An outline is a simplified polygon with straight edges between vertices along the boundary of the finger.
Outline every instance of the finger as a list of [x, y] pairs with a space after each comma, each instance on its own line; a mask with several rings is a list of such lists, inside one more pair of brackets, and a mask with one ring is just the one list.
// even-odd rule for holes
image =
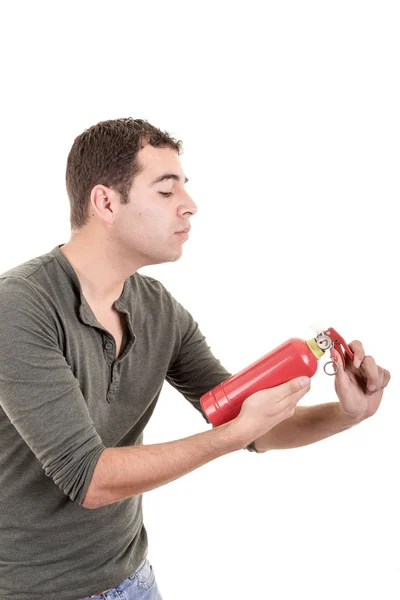
[[357, 340], [350, 342], [349, 346], [352, 351], [354, 355], [353, 363], [356, 368], [360, 368], [362, 362], [365, 356], [365, 352], [363, 346], [361, 342]]
[[377, 389], [379, 390], [383, 388], [384, 376], [384, 371], [381, 367], [377, 366], [378, 370], [378, 384]]
[[360, 368], [366, 381], [367, 387], [370, 392], [375, 392], [378, 388], [380, 382], [379, 371], [375, 361], [372, 356], [366, 355], [363, 360]]
[[383, 379], [382, 388], [385, 388], [388, 384], [391, 378], [391, 375], [389, 371], [385, 369], [383, 369]]
[[277, 414], [283, 414], [287, 413], [289, 414], [293, 414], [295, 408], [298, 403], [309, 390], [306, 388], [304, 388], [299, 391], [286, 397], [275, 405], [277, 409]]
[[336, 364], [337, 368], [336, 376], [335, 376], [340, 382], [344, 377], [345, 371], [345, 367], [344, 367], [342, 358], [339, 352], [334, 348], [332, 348], [332, 357]]
[[286, 398], [292, 395], [300, 392], [302, 397], [310, 388], [310, 378], [306, 377], [300, 377], [291, 380], [281, 385], [272, 388], [274, 397], [276, 398], [277, 402], [282, 402]]

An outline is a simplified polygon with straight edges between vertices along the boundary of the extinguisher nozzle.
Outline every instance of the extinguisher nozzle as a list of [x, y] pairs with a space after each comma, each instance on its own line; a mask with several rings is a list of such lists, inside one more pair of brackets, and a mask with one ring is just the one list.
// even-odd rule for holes
[[318, 335], [323, 332], [327, 330], [326, 326], [325, 328], [319, 325], [321, 324], [313, 324], [309, 327], [314, 331], [316, 335]]

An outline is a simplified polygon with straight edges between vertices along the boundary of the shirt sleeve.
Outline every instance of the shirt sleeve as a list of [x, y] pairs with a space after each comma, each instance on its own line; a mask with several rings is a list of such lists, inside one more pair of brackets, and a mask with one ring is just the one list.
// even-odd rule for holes
[[105, 447], [95, 428], [79, 385], [61, 350], [55, 320], [49, 305], [35, 285], [20, 276], [0, 280], [0, 404], [9, 420], [40, 462], [45, 473], [73, 501], [82, 504], [91, 480], [98, 459]]
[[[180, 345], [167, 374], [167, 381], [176, 389], [201, 413], [205, 420], [209, 422], [201, 407], [200, 400], [201, 396], [231, 376], [232, 374], [224, 368], [220, 362], [211, 351], [205, 337], [200, 330], [198, 324], [187, 310], [178, 302], [174, 299], [177, 323], [180, 331]], [[254, 441], [245, 448], [250, 451], [257, 452]]]
[[166, 380], [176, 389], [199, 411], [209, 424], [209, 420], [203, 412], [200, 403], [201, 396], [232, 375], [222, 366], [220, 362], [213, 354], [204, 336], [201, 332], [197, 323], [190, 314], [180, 303], [173, 299], [175, 310], [175, 316], [178, 333], [179, 344], [173, 361], [169, 368]]

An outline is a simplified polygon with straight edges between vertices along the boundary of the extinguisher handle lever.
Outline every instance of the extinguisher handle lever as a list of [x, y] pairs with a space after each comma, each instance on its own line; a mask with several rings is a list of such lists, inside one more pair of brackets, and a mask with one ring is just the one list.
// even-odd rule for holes
[[346, 342], [340, 334], [333, 328], [329, 328], [325, 333], [328, 335], [332, 342], [333, 347], [339, 354], [343, 362], [343, 365], [345, 365], [345, 352], [353, 362], [354, 358], [354, 354]]

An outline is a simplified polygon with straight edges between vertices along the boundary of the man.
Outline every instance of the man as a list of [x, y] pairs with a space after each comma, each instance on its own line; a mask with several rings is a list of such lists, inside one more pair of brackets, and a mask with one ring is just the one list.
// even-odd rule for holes
[[184, 439], [160, 444], [142, 445], [142, 433], [153, 412], [165, 379], [201, 411], [199, 398], [230, 375], [211, 352], [194, 319], [157, 280], [137, 273], [142, 266], [179, 260], [197, 207], [185, 189], [186, 178], [179, 159], [182, 144], [143, 120], [121, 119], [98, 123], [77, 137], [68, 156], [66, 182], [71, 208], [71, 240], [0, 275], [0, 594], [1, 600], [75, 600], [86, 597], [161, 599], [147, 555], [147, 535], [142, 519], [142, 494], [176, 479], [218, 457], [240, 449], [264, 451], [310, 444], [346, 429], [376, 413], [391, 375], [364, 352], [361, 342], [353, 341], [354, 363], [341, 366], [336, 378], [337, 402], [311, 407], [295, 406], [311, 387], [308, 379], [297, 379], [278, 387], [253, 394], [244, 402], [240, 415], [231, 422]]

